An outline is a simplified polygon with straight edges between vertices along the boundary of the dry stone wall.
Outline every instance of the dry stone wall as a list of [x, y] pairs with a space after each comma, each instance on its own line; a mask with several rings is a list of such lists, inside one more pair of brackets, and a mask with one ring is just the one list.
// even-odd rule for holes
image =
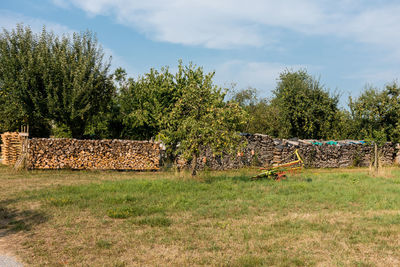
[[[247, 144], [241, 153], [234, 155], [226, 155], [222, 157], [215, 157], [210, 150], [204, 151], [197, 161], [201, 169], [207, 168], [216, 170], [231, 169], [249, 166], [270, 166], [282, 163], [286, 163], [297, 159], [294, 152], [297, 148], [307, 167], [318, 168], [333, 168], [357, 166], [369, 166], [374, 154], [373, 146], [359, 142], [343, 141], [330, 144], [315, 142], [319, 145], [312, 144], [310, 140], [294, 140], [274, 139], [266, 135], [255, 134], [242, 137]], [[386, 143], [381, 149], [380, 161], [382, 165], [391, 165], [396, 163], [396, 158], [400, 162], [399, 146], [391, 143]], [[179, 168], [184, 168], [189, 166], [187, 162], [180, 161]]]
[[[143, 141], [119, 140], [98, 140], [52, 139], [33, 138], [28, 140], [26, 160], [26, 164], [29, 169], [83, 169], [114, 170], [156, 170], [160, 169], [163, 150], [158, 143]], [[270, 166], [277, 164], [289, 162], [296, 159], [294, 151], [298, 149], [307, 167], [320, 168], [332, 168], [356, 166], [369, 166], [374, 154], [373, 146], [356, 142], [340, 142], [332, 144], [326, 144], [319, 145], [311, 144], [310, 140], [290, 140], [274, 139], [266, 135], [256, 134], [242, 137], [246, 145], [242, 152], [236, 155], [214, 156], [211, 150], [206, 150], [198, 159], [198, 164], [201, 170], [207, 168], [217, 170], [232, 169], [250, 166]], [[2, 156], [4, 164], [14, 165], [20, 156], [22, 141], [18, 133], [3, 133], [2, 138]], [[381, 148], [380, 162], [384, 165], [400, 164], [400, 145], [388, 143]], [[189, 163], [178, 159], [177, 164], [179, 168], [189, 167]]]
[[27, 163], [28, 169], [85, 169], [108, 170], [157, 170], [160, 166], [160, 159], [161, 151], [159, 143], [144, 141], [116, 140], [81, 140], [60, 138], [53, 139], [34, 138], [29, 140]]

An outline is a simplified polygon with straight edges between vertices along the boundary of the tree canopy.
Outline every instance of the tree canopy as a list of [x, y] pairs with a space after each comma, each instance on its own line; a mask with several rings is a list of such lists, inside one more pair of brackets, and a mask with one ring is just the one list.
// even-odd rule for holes
[[196, 162], [200, 152], [207, 148], [212, 149], [216, 154], [237, 149], [240, 139], [238, 132], [244, 123], [246, 114], [244, 110], [234, 101], [225, 101], [226, 91], [214, 85], [212, 80], [215, 73], [204, 73], [203, 68], [190, 64], [186, 66], [179, 62], [177, 74], [172, 74], [168, 68], [163, 68], [159, 71], [152, 69], [145, 75], [136, 79], [126, 79], [125, 75], [120, 76], [120, 91], [119, 100], [126, 136], [133, 139], [147, 139], [158, 136], [166, 145], [168, 154], [174, 157], [179, 155], [193, 162], [193, 175], [196, 171]]
[[227, 93], [217, 86], [213, 85], [212, 81], [214, 73], [205, 74], [202, 68], [191, 65], [187, 66], [180, 64], [179, 69], [175, 76], [175, 84], [178, 97], [171, 107], [170, 111], [163, 119], [163, 125], [161, 133], [161, 137], [169, 149], [176, 155], [181, 155], [186, 159], [192, 160], [192, 174], [196, 174], [198, 155], [207, 148], [212, 149], [213, 153], [221, 155], [224, 152], [228, 153], [238, 150], [241, 139], [238, 131], [244, 123], [246, 118], [246, 114], [235, 101], [227, 102], [223, 101]]
[[[285, 128], [289, 136], [303, 138], [313, 138], [317, 139], [329, 137], [329, 133], [335, 122], [335, 115], [338, 110], [337, 106], [338, 102], [338, 96], [331, 96], [323, 87], [320, 82], [312, 77], [305, 70], [300, 70], [295, 72], [287, 71], [280, 74], [277, 87], [273, 92], [275, 97], [271, 103], [279, 108], [280, 121], [282, 122], [282, 128]], [[283, 132], [281, 135], [287, 134]]]
[[276, 137], [287, 138], [297, 137], [318, 139], [323, 138], [330, 138], [337, 135], [334, 130], [340, 126], [339, 120], [345, 118], [345, 113], [339, 115], [338, 100], [338, 95], [332, 95], [321, 85], [319, 81], [308, 74], [305, 70], [293, 71], [286, 70], [280, 74], [278, 81], [277, 86], [273, 92], [273, 97], [269, 99], [263, 98], [258, 98], [256, 89], [250, 88], [237, 92], [233, 97], [251, 116], [243, 130], [252, 133], [258, 132], [268, 134]]
[[383, 90], [379, 90], [370, 86], [366, 87], [363, 93], [358, 98], [354, 99], [350, 98], [349, 104], [354, 123], [355, 130], [357, 138], [363, 138], [382, 143], [387, 141], [400, 142], [400, 89], [396, 83], [392, 83], [387, 85]]
[[92, 32], [75, 33], [71, 36], [65, 36], [59, 37], [43, 28], [41, 34], [34, 34], [30, 28], [18, 24], [16, 28], [11, 31], [4, 30], [0, 37], [0, 68], [1, 102], [7, 103], [0, 106], [0, 111], [3, 127], [10, 129], [18, 128], [22, 123], [30, 123], [33, 136], [48, 136], [53, 127], [64, 127], [71, 133], [72, 137], [80, 138], [84, 136], [86, 126], [94, 116], [106, 107], [112, 96], [114, 89], [109, 71], [110, 63], [103, 60], [103, 52]]

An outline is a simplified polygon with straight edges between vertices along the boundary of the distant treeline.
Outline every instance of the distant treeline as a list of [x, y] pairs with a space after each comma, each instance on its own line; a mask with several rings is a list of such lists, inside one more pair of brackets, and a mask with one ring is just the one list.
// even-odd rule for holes
[[233, 98], [248, 112], [249, 119], [242, 131], [252, 133], [264, 133], [275, 137], [286, 138], [297, 137], [307, 139], [355, 139], [379, 142], [399, 142], [400, 126], [400, 88], [396, 82], [392, 82], [383, 89], [366, 86], [358, 98], [349, 97], [347, 108], [339, 108], [339, 94], [332, 94], [320, 84], [319, 80], [312, 77], [305, 70], [293, 71], [287, 70], [280, 74], [277, 86], [274, 90], [272, 98], [260, 98], [254, 88], [244, 89], [233, 94]]
[[[71, 36], [58, 36], [44, 28], [40, 34], [33, 33], [29, 27], [18, 25], [12, 31], [3, 30], [0, 36], [0, 132], [17, 130], [21, 125], [30, 124], [31, 136], [42, 137], [50, 136], [99, 139], [112, 138], [145, 140], [157, 137], [177, 147], [181, 146], [192, 153], [200, 147], [210, 145], [220, 148], [235, 147], [232, 132], [262, 133], [281, 138], [342, 139], [363, 139], [381, 141], [399, 141], [400, 119], [399, 86], [394, 82], [381, 89], [367, 87], [357, 99], [350, 98], [346, 108], [339, 108], [339, 95], [331, 92], [305, 70], [287, 70], [280, 74], [276, 88], [272, 92], [272, 98], [261, 98], [256, 89], [228, 90], [214, 85], [213, 80], [214, 73], [204, 73], [202, 68], [191, 64], [184, 66], [180, 61], [177, 73], [171, 73], [167, 66], [159, 70], [152, 69], [146, 74], [137, 78], [129, 78], [123, 69], [119, 68], [112, 74], [110, 70], [110, 59], [104, 58], [104, 53], [95, 36], [90, 32], [76, 33]], [[218, 136], [217, 141], [212, 135]]]

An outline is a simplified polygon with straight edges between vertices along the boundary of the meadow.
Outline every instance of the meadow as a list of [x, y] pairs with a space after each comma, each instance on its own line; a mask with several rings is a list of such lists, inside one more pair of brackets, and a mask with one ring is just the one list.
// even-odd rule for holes
[[224, 172], [203, 172], [193, 180], [188, 173], [162, 172], [35, 171], [16, 171], [0, 166], [0, 251], [12, 253], [29, 266], [197, 266], [201, 265], [214, 266], [391, 266], [400, 265], [400, 169], [390, 168], [384, 175], [372, 177], [367, 169], [306, 170], [302, 173], [278, 182], [266, 180], [254, 181], [248, 179], [258, 171], [251, 169]]

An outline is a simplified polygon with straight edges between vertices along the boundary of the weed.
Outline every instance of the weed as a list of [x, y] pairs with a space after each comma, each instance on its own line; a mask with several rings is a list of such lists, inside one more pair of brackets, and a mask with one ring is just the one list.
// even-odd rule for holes
[[143, 214], [144, 212], [145, 211], [141, 208], [127, 207], [122, 207], [120, 208], [115, 208], [107, 210], [107, 214], [110, 218], [123, 219], [133, 216], [139, 216]]
[[172, 221], [165, 217], [157, 216], [155, 217], [147, 217], [139, 219], [135, 221], [135, 224], [142, 225], [147, 225], [153, 227], [167, 227], [171, 225], [172, 223]]
[[248, 267], [263, 266], [264, 264], [264, 262], [262, 258], [256, 256], [250, 255], [246, 255], [237, 259], [234, 265], [235, 266]]
[[57, 207], [61, 207], [69, 205], [73, 203], [72, 199], [67, 197], [63, 198], [57, 198], [51, 197], [46, 199], [46, 202], [52, 205]]
[[103, 249], [110, 249], [112, 246], [112, 242], [105, 240], [101, 239], [96, 242], [96, 247]]

